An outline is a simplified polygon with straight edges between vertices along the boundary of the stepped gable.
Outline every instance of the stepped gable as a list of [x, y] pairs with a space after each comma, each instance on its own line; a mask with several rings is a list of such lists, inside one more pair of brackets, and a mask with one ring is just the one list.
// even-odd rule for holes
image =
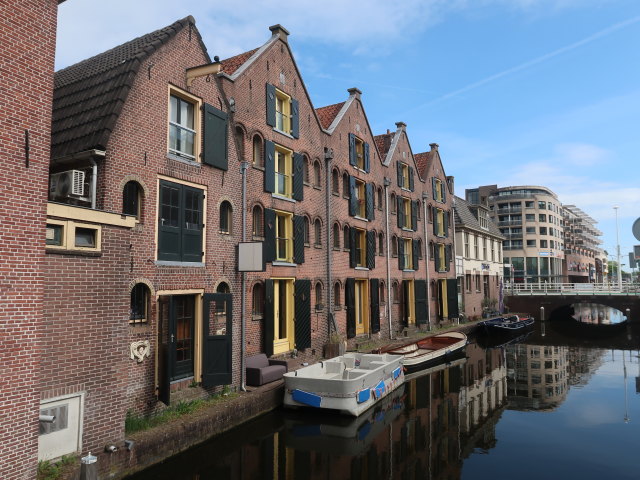
[[346, 102], [342, 102], [330, 105], [316, 109], [316, 112], [320, 120], [321, 124], [324, 129], [328, 129], [342, 108]]
[[195, 26], [195, 20], [191, 15], [168, 26], [137, 38], [90, 58], [56, 72], [54, 79], [53, 117], [52, 124], [52, 158], [58, 158], [71, 154], [95, 148], [105, 149], [113, 129], [142, 63], [184, 28], [190, 28], [206, 54], [206, 48]]

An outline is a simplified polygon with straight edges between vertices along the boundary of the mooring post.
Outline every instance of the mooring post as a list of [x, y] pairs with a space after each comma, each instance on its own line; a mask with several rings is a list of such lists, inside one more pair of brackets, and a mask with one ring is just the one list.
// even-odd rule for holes
[[81, 458], [81, 465], [80, 480], [98, 480], [97, 471], [97, 457], [92, 455], [90, 451], [87, 456]]

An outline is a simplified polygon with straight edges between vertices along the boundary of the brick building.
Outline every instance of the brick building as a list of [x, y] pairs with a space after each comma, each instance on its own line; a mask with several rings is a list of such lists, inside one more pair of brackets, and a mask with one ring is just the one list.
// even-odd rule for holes
[[[314, 362], [334, 331], [352, 346], [373, 336], [393, 338], [404, 330], [432, 326], [458, 315], [453, 264], [452, 178], [445, 175], [436, 144], [425, 154], [413, 155], [404, 123], [398, 122], [396, 132], [373, 136], [358, 89], [350, 89], [346, 102], [315, 109], [290, 50], [287, 31], [279, 25], [271, 27], [271, 38], [259, 48], [222, 61], [210, 58], [191, 16], [55, 73], [49, 193], [45, 219], [43, 194], [40, 224], [46, 223], [46, 251], [39, 242], [41, 296], [43, 331], [42, 383], [30, 386], [40, 398], [40, 412], [61, 418], [41, 431], [39, 458], [55, 458], [71, 452], [102, 451], [106, 445], [122, 446], [126, 413], [150, 414], [191, 385], [208, 395], [224, 385], [243, 386], [242, 358], [258, 352]], [[244, 241], [263, 242], [264, 271], [240, 274], [237, 267], [237, 247]]]

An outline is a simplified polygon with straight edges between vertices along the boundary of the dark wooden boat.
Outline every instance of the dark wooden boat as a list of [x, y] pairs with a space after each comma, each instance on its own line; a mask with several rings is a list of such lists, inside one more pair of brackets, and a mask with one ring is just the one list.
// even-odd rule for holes
[[448, 332], [400, 345], [392, 345], [376, 350], [376, 353], [386, 353], [394, 355], [402, 355], [403, 359], [402, 363], [406, 372], [412, 372], [433, 366], [445, 361], [452, 355], [465, 347], [467, 343], [467, 337], [464, 333], [458, 332]]
[[485, 321], [479, 324], [479, 326], [489, 333], [495, 332], [506, 333], [510, 332], [513, 333], [521, 333], [534, 325], [534, 318], [530, 316], [522, 316], [514, 314]]

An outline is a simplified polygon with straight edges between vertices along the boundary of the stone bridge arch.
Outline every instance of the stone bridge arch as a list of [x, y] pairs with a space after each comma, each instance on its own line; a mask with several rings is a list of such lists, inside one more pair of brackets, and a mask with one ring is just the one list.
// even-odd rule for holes
[[580, 303], [591, 303], [605, 305], [619, 310], [625, 314], [628, 308], [629, 312], [628, 319], [632, 322], [640, 322], [640, 300], [637, 296], [617, 295], [572, 295], [512, 295], [505, 298], [505, 303], [512, 312], [527, 312], [538, 319], [541, 305], [545, 308], [545, 317], [548, 319], [552, 312], [562, 308], [568, 308], [570, 305]]

